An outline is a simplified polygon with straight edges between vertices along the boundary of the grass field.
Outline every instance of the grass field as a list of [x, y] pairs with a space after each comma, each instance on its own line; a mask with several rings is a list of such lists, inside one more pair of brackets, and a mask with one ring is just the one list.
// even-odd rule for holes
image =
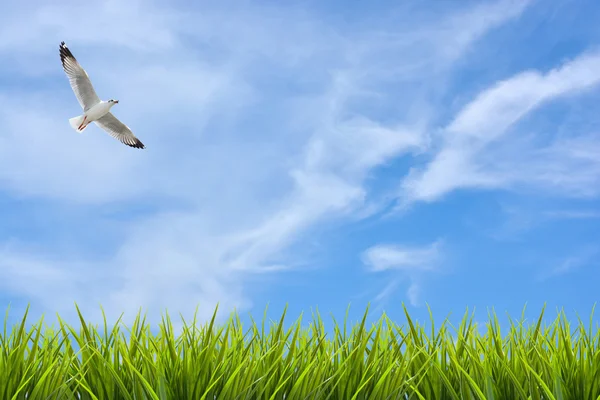
[[334, 322], [334, 330], [327, 333], [318, 314], [304, 325], [300, 316], [293, 324], [285, 321], [285, 312], [279, 321], [264, 321], [244, 327], [234, 313], [226, 323], [185, 321], [181, 332], [175, 333], [171, 320], [166, 315], [159, 327], [151, 327], [140, 314], [129, 328], [117, 323], [114, 327], [90, 326], [79, 312], [81, 326], [70, 326], [61, 320], [54, 330], [46, 327], [42, 320], [32, 325], [26, 321], [27, 312], [19, 325], [9, 328], [5, 322], [0, 338], [0, 399], [382, 399], [552, 399], [575, 400], [600, 399], [600, 329], [580, 320], [572, 325], [561, 311], [550, 324], [543, 324], [543, 309], [538, 320], [531, 324], [510, 320], [503, 336], [497, 317], [491, 313], [485, 327], [478, 327], [467, 313], [458, 327], [452, 327], [446, 320], [436, 326], [431, 320], [425, 326], [412, 321], [407, 312], [407, 326], [398, 325], [384, 315], [374, 324], [367, 324], [367, 311], [362, 321], [352, 325]]

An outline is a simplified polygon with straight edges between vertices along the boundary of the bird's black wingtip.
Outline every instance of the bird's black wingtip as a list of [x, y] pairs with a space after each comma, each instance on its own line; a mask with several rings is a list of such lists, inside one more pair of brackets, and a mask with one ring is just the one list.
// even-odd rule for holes
[[133, 144], [125, 143], [126, 144], [131, 147], [134, 148], [141, 149], [145, 149], [145, 145], [138, 139], [135, 139], [135, 141]]
[[64, 41], [62, 41], [60, 47], [60, 52], [59, 50], [61, 61], [64, 68], [65, 66], [65, 61], [68, 57], [69, 58], [76, 61], [75, 57], [74, 56], [70, 50], [66, 45]]

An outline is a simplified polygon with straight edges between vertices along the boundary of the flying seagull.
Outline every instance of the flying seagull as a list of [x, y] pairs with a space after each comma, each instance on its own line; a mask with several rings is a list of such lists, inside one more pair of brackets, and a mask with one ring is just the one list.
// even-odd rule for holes
[[145, 148], [144, 144], [135, 136], [129, 128], [115, 117], [109, 110], [120, 101], [116, 100], [101, 101], [96, 93], [90, 80], [86, 72], [81, 66], [63, 41], [60, 45], [60, 56], [63, 68], [70, 82], [70, 84], [84, 112], [82, 115], [69, 119], [69, 123], [76, 131], [81, 132], [93, 121], [100, 127], [106, 131], [113, 137], [125, 144], [131, 147], [143, 149]]

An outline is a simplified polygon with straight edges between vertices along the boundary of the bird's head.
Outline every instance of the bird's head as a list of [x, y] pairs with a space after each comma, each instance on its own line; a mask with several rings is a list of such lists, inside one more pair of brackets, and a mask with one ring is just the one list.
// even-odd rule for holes
[[108, 103], [112, 104], [111, 105], [117, 104], [120, 102], [117, 100], [110, 99], [109, 101], [108, 99]]

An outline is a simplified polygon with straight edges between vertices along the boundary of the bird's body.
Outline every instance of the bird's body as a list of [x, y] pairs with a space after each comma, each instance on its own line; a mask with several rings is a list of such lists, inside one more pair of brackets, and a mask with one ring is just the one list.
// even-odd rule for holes
[[93, 121], [99, 119], [109, 112], [113, 105], [117, 103], [114, 102], [106, 101], [102, 101], [93, 106], [87, 111], [83, 114]]
[[81, 132], [92, 122], [99, 120], [107, 114], [115, 103], [116, 102], [110, 101], [101, 101], [94, 105], [83, 114], [79, 116], [70, 119], [69, 121], [72, 127], [78, 131]]
[[134, 136], [130, 129], [113, 115], [109, 110], [120, 101], [114, 100], [102, 101], [97, 95], [92, 85], [86, 72], [79, 64], [64, 42], [61, 42], [60, 49], [60, 55], [63, 68], [69, 79], [72, 88], [84, 112], [82, 115], [69, 119], [70, 125], [80, 133], [93, 121], [112, 136], [128, 146], [138, 148], [146, 148], [138, 138]]

